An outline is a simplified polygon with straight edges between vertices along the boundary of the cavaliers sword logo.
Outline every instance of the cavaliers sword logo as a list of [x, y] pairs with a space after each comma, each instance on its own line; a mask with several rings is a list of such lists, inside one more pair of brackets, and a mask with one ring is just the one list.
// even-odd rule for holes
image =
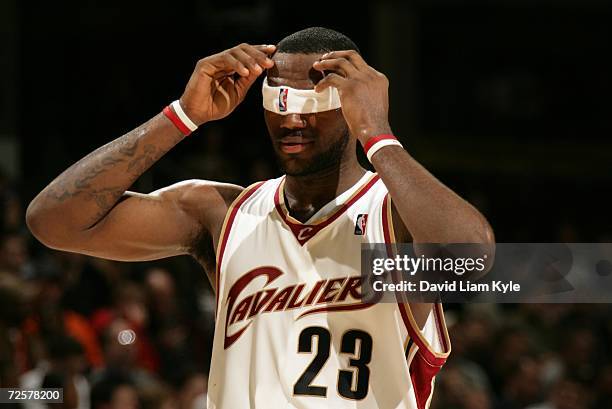
[[[363, 302], [362, 298], [362, 276], [346, 276], [320, 280], [309, 285], [305, 283], [297, 283], [284, 287], [272, 287], [273, 283], [284, 274], [280, 269], [272, 266], [262, 266], [249, 271], [236, 280], [229, 290], [226, 305], [224, 349], [228, 349], [251, 325], [254, 320], [258, 315], [298, 309], [303, 309], [297, 319], [314, 314], [347, 311], [365, 309], [370, 307], [380, 300], [381, 297]], [[252, 282], [260, 277], [265, 280], [258, 280], [263, 286], [257, 291], [244, 293], [245, 288]]]

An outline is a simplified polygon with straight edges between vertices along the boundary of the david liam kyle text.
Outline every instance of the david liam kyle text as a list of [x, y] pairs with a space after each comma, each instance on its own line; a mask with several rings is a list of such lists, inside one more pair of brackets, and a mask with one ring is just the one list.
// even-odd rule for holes
[[501, 281], [493, 281], [489, 283], [475, 283], [468, 281], [445, 281], [442, 283], [436, 283], [423, 280], [418, 281], [402, 281], [395, 283], [385, 283], [381, 281], [374, 281], [372, 286], [375, 291], [410, 292], [470, 292], [479, 293], [488, 292], [501, 293], [520, 292], [520, 284], [511, 281], [507, 282]]

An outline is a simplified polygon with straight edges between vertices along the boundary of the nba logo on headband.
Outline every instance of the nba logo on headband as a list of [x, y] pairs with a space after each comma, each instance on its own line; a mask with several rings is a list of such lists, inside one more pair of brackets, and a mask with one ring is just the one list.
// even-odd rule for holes
[[[338, 90], [333, 87], [329, 87], [321, 92], [317, 92], [313, 89], [296, 89], [283, 84], [279, 86], [269, 86], [267, 76], [262, 83], [262, 96], [264, 109], [280, 115], [297, 114], [309, 114], [337, 109], [341, 107]], [[291, 98], [288, 97], [291, 92]]]
[[287, 103], [288, 91], [290, 91], [286, 88], [280, 88], [279, 93], [279, 111], [284, 112], [288, 111], [287, 110]]

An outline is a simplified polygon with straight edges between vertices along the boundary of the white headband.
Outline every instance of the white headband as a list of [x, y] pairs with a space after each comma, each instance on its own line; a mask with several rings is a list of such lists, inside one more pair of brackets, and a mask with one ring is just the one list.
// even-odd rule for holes
[[318, 93], [313, 89], [296, 89], [285, 86], [268, 86], [267, 76], [265, 77], [262, 86], [263, 106], [266, 110], [283, 115], [294, 113], [306, 114], [315, 113], [337, 109], [341, 107], [338, 91], [335, 87], [328, 87], [323, 91]]

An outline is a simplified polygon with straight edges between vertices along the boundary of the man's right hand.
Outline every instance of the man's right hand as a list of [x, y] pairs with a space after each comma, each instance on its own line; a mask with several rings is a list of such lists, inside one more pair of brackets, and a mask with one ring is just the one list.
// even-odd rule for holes
[[[149, 194], [139, 194], [127, 191], [146, 170], [185, 137], [161, 112], [137, 128], [99, 148], [68, 168], [44, 189], [29, 205], [26, 216], [28, 226], [36, 238], [51, 248], [115, 260], [136, 261], [150, 260], [182, 254], [192, 254], [204, 264], [213, 279], [214, 275], [214, 249], [228, 206], [243, 189], [238, 186], [202, 181], [183, 182]], [[199, 125], [229, 115], [244, 98], [249, 88], [264, 70], [274, 65], [268, 56], [275, 50], [274, 46], [252, 46], [243, 44], [199, 61], [180, 101], [189, 118]]]
[[274, 45], [251, 45], [244, 43], [232, 48], [199, 60], [183, 94], [180, 99], [180, 104], [192, 121], [198, 125], [223, 118], [230, 114], [244, 98], [247, 92], [260, 74], [266, 69], [270, 68], [275, 64], [269, 57], [276, 49]]

